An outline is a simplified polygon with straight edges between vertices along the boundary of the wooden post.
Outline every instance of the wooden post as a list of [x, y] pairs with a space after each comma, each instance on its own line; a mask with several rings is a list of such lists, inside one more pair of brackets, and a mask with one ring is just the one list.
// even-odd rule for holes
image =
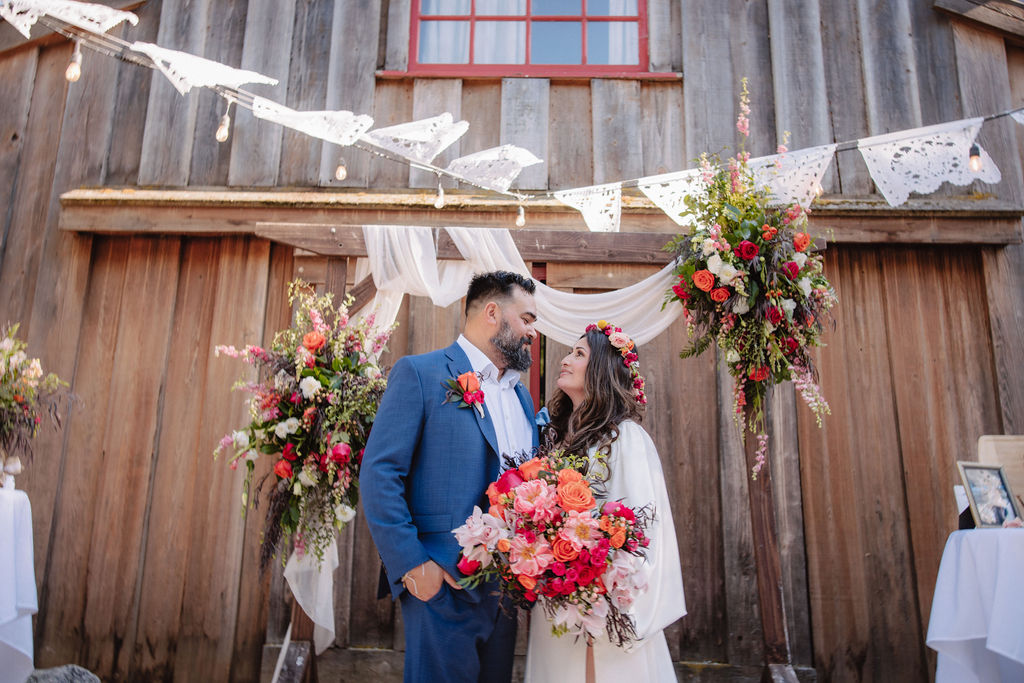
[[[748, 482], [748, 486], [760, 608], [764, 637], [765, 676], [767, 680], [797, 681], [790, 663], [790, 651], [786, 626], [782, 587], [782, 577], [770, 467], [762, 467], [756, 479]], [[752, 471], [756, 461], [757, 443], [756, 435], [746, 432], [744, 442], [744, 450], [748, 473]], [[751, 405], [745, 406], [745, 422], [749, 425], [753, 417]]]

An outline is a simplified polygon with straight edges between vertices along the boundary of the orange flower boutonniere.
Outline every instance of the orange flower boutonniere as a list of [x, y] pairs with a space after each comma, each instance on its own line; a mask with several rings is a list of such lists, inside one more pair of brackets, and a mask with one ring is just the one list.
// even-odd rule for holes
[[475, 408], [480, 417], [484, 418], [484, 393], [480, 388], [479, 378], [475, 372], [466, 372], [455, 378], [450, 378], [441, 384], [447, 388], [445, 403], [458, 403], [459, 407], [471, 407]]

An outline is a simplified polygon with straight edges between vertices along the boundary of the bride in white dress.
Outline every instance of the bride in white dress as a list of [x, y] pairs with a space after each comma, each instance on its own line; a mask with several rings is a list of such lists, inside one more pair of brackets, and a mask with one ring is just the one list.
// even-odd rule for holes
[[526, 683], [676, 682], [676, 678], [663, 630], [686, 613], [681, 573], [669, 501], [659, 457], [652, 440], [640, 425], [645, 400], [635, 349], [627, 336], [602, 320], [596, 325], [591, 325], [562, 362], [556, 392], [548, 403], [551, 419], [546, 438], [574, 453], [588, 452], [593, 470], [605, 479], [606, 500], [618, 500], [635, 509], [653, 503], [655, 518], [645, 533], [651, 540], [643, 568], [648, 588], [627, 611], [635, 622], [637, 640], [620, 647], [612, 644], [605, 635], [588, 646], [583, 637], [552, 635], [551, 626], [540, 604], [532, 609], [525, 677]]

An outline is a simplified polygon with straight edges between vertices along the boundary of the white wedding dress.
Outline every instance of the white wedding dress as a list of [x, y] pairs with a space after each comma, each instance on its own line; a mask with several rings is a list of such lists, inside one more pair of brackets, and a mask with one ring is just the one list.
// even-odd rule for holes
[[[605, 635], [594, 643], [596, 683], [620, 683], [624, 681], [673, 682], [677, 680], [663, 631], [668, 626], [686, 614], [684, 594], [675, 533], [665, 481], [655, 445], [644, 429], [635, 422], [627, 421], [619, 425], [619, 436], [611, 446], [607, 500], [620, 500], [634, 509], [652, 502], [657, 516], [646, 532], [651, 540], [644, 569], [649, 589], [635, 601], [628, 613], [634, 618], [638, 640], [623, 647], [612, 645]], [[584, 683], [587, 645], [582, 637], [552, 635], [551, 626], [541, 606], [532, 609], [525, 677], [526, 683]], [[588, 453], [593, 460], [596, 448]]]

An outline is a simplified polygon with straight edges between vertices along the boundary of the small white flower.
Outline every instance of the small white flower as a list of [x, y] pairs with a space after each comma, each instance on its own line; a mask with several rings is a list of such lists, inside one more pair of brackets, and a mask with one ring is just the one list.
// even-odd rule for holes
[[289, 417], [285, 422], [286, 427], [288, 434], [293, 434], [297, 432], [300, 426], [300, 422], [298, 418], [294, 417]]
[[732, 309], [733, 313], [740, 315], [747, 313], [750, 309], [746, 297], [739, 297], [733, 305]]
[[716, 253], [709, 258], [708, 257], [707, 265], [707, 269], [714, 274], [717, 275], [719, 274], [723, 266], [723, 262], [720, 256]]
[[13, 339], [9, 337], [5, 337], [0, 343], [0, 352], [9, 352], [13, 349], [14, 345]]
[[704, 256], [709, 256], [717, 251], [717, 244], [715, 240], [710, 238], [705, 238], [702, 245], [702, 252]]
[[289, 433], [288, 426], [286, 422], [278, 422], [274, 429], [274, 432], [278, 439], [285, 439]]
[[382, 374], [379, 368], [375, 365], [367, 365], [363, 371], [364, 376], [370, 379], [375, 379], [380, 378]]
[[260, 457], [260, 454], [250, 448], [245, 453], [244, 459], [251, 462], [256, 460], [256, 458]]
[[796, 262], [800, 269], [804, 269], [803, 268], [808, 258], [806, 253], [802, 252], [796, 252], [793, 257], [793, 261]]
[[349, 506], [343, 503], [342, 503], [335, 506], [334, 513], [337, 520], [344, 524], [346, 524], [356, 517], [356, 510]]
[[316, 479], [310, 474], [308, 470], [304, 468], [300, 472], [298, 476], [298, 480], [303, 486], [310, 487], [314, 486], [316, 483]]
[[10, 363], [11, 367], [19, 366], [26, 360], [27, 356], [24, 351], [17, 351], [11, 356]]
[[730, 349], [726, 352], [725, 359], [727, 363], [734, 363], [740, 361], [740, 356], [738, 352], [734, 349]]
[[303, 395], [306, 399], [311, 399], [316, 396], [321, 387], [319, 380], [311, 376], [303, 378], [299, 385], [299, 387]]
[[799, 288], [803, 293], [806, 297], [810, 297], [812, 289], [812, 284], [809, 278], [804, 277], [799, 279], [796, 283]]
[[792, 319], [796, 306], [796, 302], [788, 298], [784, 298], [781, 303], [781, 306], [785, 313], [788, 318]]
[[728, 263], [723, 263], [718, 273], [720, 280], [725, 284], [731, 284], [738, 278], [742, 277], [741, 271], [740, 271]]
[[298, 496], [302, 496], [302, 484], [296, 481], [293, 488], [293, 495]]
[[283, 392], [288, 387], [290, 379], [289, 375], [284, 370], [280, 370], [274, 377], [274, 388], [279, 392]]
[[234, 431], [232, 435], [232, 440], [235, 447], [241, 450], [248, 448], [249, 444], [249, 439], [247, 433], [243, 431]]

